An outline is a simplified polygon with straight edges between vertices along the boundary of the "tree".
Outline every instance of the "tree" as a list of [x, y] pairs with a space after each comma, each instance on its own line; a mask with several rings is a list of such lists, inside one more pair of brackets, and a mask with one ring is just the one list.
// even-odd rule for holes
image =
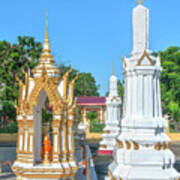
[[5, 41], [1, 41], [0, 44], [0, 82], [1, 86], [0, 97], [2, 101], [5, 100], [14, 101], [18, 96], [18, 83], [16, 80], [16, 76], [23, 80], [24, 79], [24, 75], [22, 72], [22, 68], [26, 71], [28, 71], [28, 69], [32, 69], [37, 64], [40, 54], [42, 47], [42, 46], [40, 42], [36, 42], [33, 37], [24, 36], [24, 37], [19, 36], [18, 38], [18, 42], [11, 45], [9, 42]]
[[[178, 124], [180, 120], [180, 114], [178, 111], [178, 110], [180, 106], [180, 47], [170, 47], [165, 50], [166, 51], [161, 51], [159, 52], [161, 56], [161, 64], [163, 68], [163, 70], [161, 76], [161, 91], [162, 101], [163, 113], [166, 114], [167, 114], [173, 119], [175, 123], [174, 124], [176, 128], [176, 130], [180, 129], [178, 126]], [[156, 56], [159, 53], [155, 53]]]
[[180, 129], [180, 118], [179, 120], [180, 116], [180, 107], [178, 103], [174, 102], [171, 101], [169, 105], [169, 109], [171, 114], [171, 116], [174, 121], [176, 131], [179, 131]]
[[124, 95], [124, 91], [123, 84], [119, 79], [118, 81], [118, 94], [120, 98], [121, 96], [121, 100], [123, 100]]
[[[24, 75], [22, 71], [22, 67], [26, 72], [30, 69], [34, 68], [38, 61], [42, 47], [41, 43], [40, 42], [36, 42], [33, 37], [24, 36], [24, 37], [19, 36], [18, 38], [18, 42], [13, 44], [8, 43], [10, 42], [4, 41], [0, 41], [0, 100], [0, 104], [3, 105], [3, 116], [6, 120], [7, 122], [2, 122], [6, 124], [9, 120], [13, 120], [15, 121], [16, 117], [16, 112], [14, 106], [14, 101], [18, 98], [19, 88], [19, 84], [16, 80], [16, 76], [18, 76], [23, 82], [24, 80]], [[17, 123], [15, 122], [14, 123], [10, 123], [7, 127], [7, 131], [11, 131], [17, 130], [17, 126], [16, 128]]]
[[78, 79], [75, 84], [75, 96], [99, 96], [98, 89], [99, 89], [99, 85], [96, 85], [96, 81], [94, 77], [93, 77], [91, 73], [79, 73], [79, 75]]
[[[91, 73], [79, 72], [78, 70], [74, 69], [73, 69], [69, 77], [69, 81], [73, 79], [76, 75], [77, 71], [79, 74], [78, 79], [76, 80], [74, 89], [74, 93], [76, 97], [79, 96], [99, 96], [98, 89], [99, 89], [99, 85], [96, 85], [96, 81], [94, 77], [93, 77]], [[66, 66], [62, 64], [57, 68], [60, 70], [61, 74], [61, 77], [69, 68], [70, 70], [70, 66]]]

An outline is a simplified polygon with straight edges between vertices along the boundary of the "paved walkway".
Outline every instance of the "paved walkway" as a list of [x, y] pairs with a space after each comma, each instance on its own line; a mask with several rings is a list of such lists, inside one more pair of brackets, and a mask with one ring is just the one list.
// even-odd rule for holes
[[[97, 156], [97, 154], [98, 144], [94, 144], [90, 146], [92, 147], [91, 148], [92, 156], [94, 161], [95, 167], [95, 169], [98, 176], [98, 180], [104, 180], [105, 175], [106, 177], [108, 165], [112, 162], [113, 159], [112, 156], [105, 156], [107, 157]], [[15, 159], [16, 155], [15, 151], [15, 147], [11, 147], [5, 148], [0, 147], [0, 161], [3, 160], [9, 160], [9, 158], [14, 159]], [[174, 143], [171, 147], [176, 156], [177, 161], [176, 162], [175, 167], [180, 173], [180, 143]], [[12, 175], [14, 174], [6, 174], [4, 173], [1, 177], [0, 175], [0, 180], [16, 180], [15, 176]], [[81, 157], [80, 156], [81, 152], [79, 150], [76, 155], [76, 157]], [[94, 168], [94, 167], [90, 167], [92, 168], [92, 174], [95, 173]], [[6, 155], [4, 157], [4, 153], [3, 153], [4, 151]], [[82, 169], [79, 170], [82, 171]], [[79, 158], [78, 159], [79, 162]], [[94, 166], [93, 164], [92, 166]]]
[[[14, 161], [16, 158], [16, 148], [14, 147], [0, 147], [0, 164], [1, 162]], [[3, 169], [3, 173], [0, 176], [0, 180], [16, 180], [16, 178], [13, 174], [10, 166], [6, 165], [7, 166], [3, 166], [2, 171]], [[88, 146], [88, 154], [90, 165], [89, 167], [90, 171], [90, 175], [92, 180], [97, 180], [95, 169], [92, 157], [91, 151], [90, 150]], [[80, 163], [79, 164], [82, 162], [82, 151], [81, 146], [77, 146], [79, 147], [75, 150], [75, 153], [76, 161]], [[76, 175], [76, 179], [79, 180], [86, 180], [86, 175], [83, 175], [83, 171], [84, 169], [80, 167]]]

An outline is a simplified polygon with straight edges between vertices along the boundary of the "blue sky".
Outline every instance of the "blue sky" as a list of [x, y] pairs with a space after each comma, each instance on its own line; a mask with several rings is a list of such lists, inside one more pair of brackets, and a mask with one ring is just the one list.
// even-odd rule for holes
[[[98, 84], [100, 84], [100, 92], [103, 96], [108, 90], [108, 81], [112, 71], [112, 61], [114, 61], [115, 71], [116, 76], [120, 79], [122, 79], [122, 55], [129, 56], [132, 49], [132, 10], [136, 5], [135, 0], [45, 0], [7, 0], [1, 1], [0, 12], [0, 40], [7, 40], [11, 42], [17, 42], [17, 35], [27, 35], [35, 37], [37, 41], [43, 42], [44, 38], [45, 24], [45, 15], [47, 7], [49, 11], [49, 34], [52, 52], [55, 58], [57, 64], [61, 63], [70, 64], [75, 68], [83, 72], [91, 72], [96, 79]], [[144, 5], [150, 9], [150, 47], [153, 51], [164, 50], [169, 46], [180, 46], [180, 13], [179, 9], [180, 5], [180, 0], [145, 0]]]

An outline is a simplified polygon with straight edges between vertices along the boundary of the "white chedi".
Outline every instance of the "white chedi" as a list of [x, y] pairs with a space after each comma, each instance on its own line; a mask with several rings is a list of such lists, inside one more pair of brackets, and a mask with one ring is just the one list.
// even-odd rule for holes
[[140, 4], [133, 10], [133, 50], [130, 58], [123, 58], [124, 64], [124, 69], [125, 91], [123, 107], [123, 117], [121, 121], [121, 132], [117, 139], [117, 144], [114, 150], [114, 161], [110, 165], [108, 170], [109, 170], [106, 180], [175, 180], [180, 176], [173, 167], [175, 159], [173, 154], [169, 148], [170, 144], [170, 139], [166, 134], [167, 122], [162, 116], [161, 102], [160, 85], [160, 74], [162, 70], [160, 63], [160, 57], [153, 57], [149, 48], [149, 9]]
[[120, 123], [120, 112], [121, 100], [119, 96], [118, 95], [118, 80], [117, 78], [113, 73], [111, 77], [110, 76], [109, 85], [110, 85], [109, 90], [109, 94], [107, 98], [106, 96], [106, 106], [105, 123], [105, 127], [103, 131], [102, 137], [102, 141], [100, 143], [100, 147], [98, 153], [99, 154], [105, 155], [109, 155], [113, 153], [113, 150], [116, 144], [116, 138], [119, 133], [120, 129], [119, 125]]

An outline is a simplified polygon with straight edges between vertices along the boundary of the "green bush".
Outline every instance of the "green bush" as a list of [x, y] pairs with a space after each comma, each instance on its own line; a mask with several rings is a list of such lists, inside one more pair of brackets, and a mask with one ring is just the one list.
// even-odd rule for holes
[[98, 133], [102, 133], [105, 126], [104, 124], [95, 123], [91, 123], [90, 128], [90, 132]]
[[17, 121], [15, 121], [11, 123], [6, 126], [7, 127], [0, 128], [0, 133], [17, 133], [18, 129], [17, 125]]
[[94, 111], [95, 112], [89, 112], [87, 113], [87, 117], [90, 121], [92, 123], [98, 123], [98, 112]]
[[14, 107], [14, 103], [11, 101], [3, 101], [2, 103], [3, 107], [2, 112], [4, 116], [5, 114], [8, 118], [9, 119], [15, 121], [16, 119], [16, 109]]

